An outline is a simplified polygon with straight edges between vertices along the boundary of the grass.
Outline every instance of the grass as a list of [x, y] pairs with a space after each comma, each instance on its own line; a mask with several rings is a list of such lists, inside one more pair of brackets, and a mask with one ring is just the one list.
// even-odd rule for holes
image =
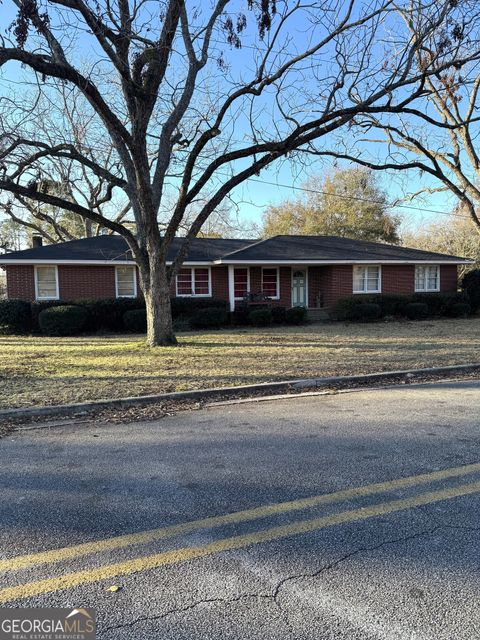
[[318, 324], [301, 327], [233, 330], [179, 334], [180, 347], [148, 349], [141, 336], [98, 336], [63, 338], [0, 336], [0, 408], [70, 403], [89, 400], [166, 392], [189, 389], [248, 384], [294, 378], [374, 372], [385, 370], [456, 364], [479, 361], [480, 357], [480, 318], [469, 319], [365, 324]]

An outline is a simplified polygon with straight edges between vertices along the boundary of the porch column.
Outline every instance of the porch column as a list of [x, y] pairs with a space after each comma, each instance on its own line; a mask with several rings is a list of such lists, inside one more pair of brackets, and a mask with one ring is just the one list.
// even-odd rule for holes
[[235, 308], [234, 285], [234, 265], [228, 265], [228, 287], [229, 297], [230, 311], [233, 312]]

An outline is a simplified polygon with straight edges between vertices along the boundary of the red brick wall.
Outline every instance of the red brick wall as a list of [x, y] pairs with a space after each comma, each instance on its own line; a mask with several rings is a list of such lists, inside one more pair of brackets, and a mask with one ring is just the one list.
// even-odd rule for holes
[[88, 266], [66, 265], [59, 265], [58, 270], [59, 287], [60, 299], [65, 300], [98, 299], [103, 298], [116, 298], [115, 273], [115, 266]]
[[22, 299], [27, 301], [31, 301], [35, 300], [34, 266], [30, 265], [6, 265], [7, 287], [7, 297], [10, 299]]
[[[89, 299], [115, 297], [115, 266], [89, 266], [59, 265], [58, 269], [60, 296], [61, 300]], [[313, 266], [308, 268], [308, 299], [310, 307], [320, 307], [320, 299], [324, 307], [333, 307], [340, 298], [352, 295], [353, 283], [353, 270], [351, 265], [333, 265], [329, 266]], [[35, 300], [34, 267], [31, 265], [6, 265], [7, 281], [7, 294], [10, 299], [18, 298], [28, 300]], [[414, 292], [414, 265], [382, 265], [382, 293], [410, 294]], [[216, 266], [211, 268], [212, 286], [212, 297], [229, 301], [228, 284], [228, 266]], [[280, 298], [275, 304], [291, 307], [291, 267], [283, 265], [280, 269]], [[457, 290], [457, 265], [440, 265], [440, 284], [442, 292], [452, 292]], [[262, 288], [261, 279], [261, 267], [250, 267], [250, 292], [260, 292]], [[175, 287], [172, 287], [172, 294], [175, 295]]]
[[[333, 307], [339, 299], [353, 295], [353, 267], [349, 265], [334, 265], [322, 267], [309, 267], [309, 307], [319, 306], [318, 301], [321, 297], [324, 307]], [[389, 294], [413, 294], [415, 287], [415, 265], [382, 265], [382, 293]], [[442, 292], [453, 292], [457, 290], [457, 265], [440, 265], [440, 287]]]
[[458, 287], [458, 269], [457, 265], [440, 265], [440, 288], [442, 292], [453, 292], [457, 291]]
[[211, 268], [211, 275], [212, 297], [214, 298], [229, 301], [228, 276], [228, 266], [217, 266]]
[[382, 293], [389, 294], [413, 294], [415, 285], [415, 265], [382, 265], [381, 271], [382, 287]]

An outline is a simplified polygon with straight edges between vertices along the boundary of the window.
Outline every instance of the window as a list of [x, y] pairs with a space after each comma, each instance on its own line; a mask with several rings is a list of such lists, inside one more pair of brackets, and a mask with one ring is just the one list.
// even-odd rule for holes
[[415, 291], [419, 292], [424, 291], [440, 291], [440, 269], [438, 265], [416, 265], [415, 270]]
[[381, 271], [379, 266], [353, 266], [353, 293], [377, 293], [381, 291]]
[[118, 298], [123, 297], [136, 297], [137, 293], [136, 271], [136, 267], [132, 266], [116, 266], [116, 294]]
[[35, 269], [35, 279], [36, 299], [40, 300], [59, 299], [58, 275], [57, 266], [37, 266]]
[[249, 291], [249, 268], [234, 268], [234, 299], [243, 299]]
[[210, 268], [184, 268], [180, 269], [176, 279], [177, 285], [177, 296], [211, 296]]
[[267, 296], [271, 298], [279, 298], [278, 287], [278, 268], [262, 268], [262, 292]]

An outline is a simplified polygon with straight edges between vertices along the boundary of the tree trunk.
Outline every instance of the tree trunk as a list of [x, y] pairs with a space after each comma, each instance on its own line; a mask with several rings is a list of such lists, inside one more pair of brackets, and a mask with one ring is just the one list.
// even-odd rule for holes
[[147, 325], [147, 344], [152, 347], [159, 346], [168, 346], [177, 345], [177, 341], [173, 331], [173, 326], [171, 309], [170, 288], [170, 284], [168, 278], [166, 265], [161, 263], [158, 259], [151, 257], [149, 264], [148, 273], [144, 272], [146, 268], [141, 269], [141, 275], [143, 291], [146, 305]]

